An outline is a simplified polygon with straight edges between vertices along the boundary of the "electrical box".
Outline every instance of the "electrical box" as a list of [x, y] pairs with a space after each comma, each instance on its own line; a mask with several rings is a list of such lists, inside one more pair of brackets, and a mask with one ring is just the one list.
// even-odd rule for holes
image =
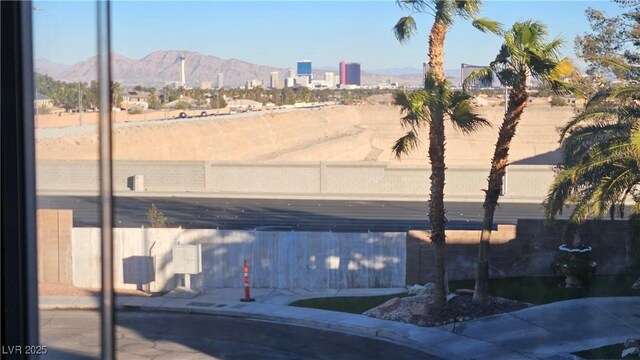
[[201, 243], [196, 245], [174, 245], [173, 250], [173, 261], [174, 273], [179, 274], [198, 274], [202, 272], [202, 258]]

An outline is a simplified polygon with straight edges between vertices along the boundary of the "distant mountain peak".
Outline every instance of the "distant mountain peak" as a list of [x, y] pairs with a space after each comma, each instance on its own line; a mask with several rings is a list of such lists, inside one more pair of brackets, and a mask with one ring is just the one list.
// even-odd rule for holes
[[[132, 59], [118, 53], [112, 53], [111, 60], [112, 65], [113, 79], [127, 86], [141, 85], [145, 86], [162, 87], [180, 80], [180, 64], [175, 61], [181, 55], [185, 57], [186, 82], [189, 86], [198, 87], [202, 81], [211, 81], [213, 86], [217, 86], [217, 75], [222, 72], [224, 76], [224, 86], [238, 87], [253, 79], [261, 80], [267, 87], [269, 83], [271, 72], [277, 71], [284, 75], [289, 68], [279, 68], [266, 65], [253, 64], [238, 58], [225, 59], [188, 50], [156, 50], [139, 59]], [[88, 81], [95, 80], [97, 76], [97, 57], [95, 56], [70, 66], [59, 65], [54, 72], [43, 60], [41, 68], [48, 71], [42, 71], [59, 80], [72, 81]], [[388, 79], [394, 82], [411, 85], [420, 83], [420, 73], [397, 76], [390, 74], [376, 74], [369, 72], [362, 72], [362, 78], [363, 84], [375, 85]]]

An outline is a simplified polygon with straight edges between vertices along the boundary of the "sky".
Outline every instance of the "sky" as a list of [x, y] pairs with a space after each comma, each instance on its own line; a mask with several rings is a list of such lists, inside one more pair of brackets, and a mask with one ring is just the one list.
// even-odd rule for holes
[[[419, 69], [426, 58], [429, 31], [433, 20], [430, 14], [415, 14], [419, 34], [402, 45], [393, 36], [392, 28], [399, 18], [409, 13], [390, 0], [366, 1], [266, 1], [237, 1], [114, 1], [112, 8], [112, 51], [133, 59], [139, 59], [156, 50], [189, 50], [226, 59], [235, 58], [253, 63], [283, 68], [294, 68], [298, 60], [312, 60], [314, 68], [337, 68], [340, 60], [361, 62], [363, 70], [413, 67]], [[94, 1], [34, 1], [34, 57], [69, 65], [85, 60], [96, 54], [96, 11]], [[499, 21], [508, 27], [516, 21], [532, 19], [541, 21], [548, 25], [550, 38], [561, 37], [565, 42], [562, 55], [575, 58], [573, 46], [575, 37], [590, 30], [584, 12], [587, 7], [594, 7], [612, 15], [621, 13], [619, 6], [608, 1], [503, 1], [489, 0], [485, 2], [480, 16]], [[445, 50], [445, 68], [458, 68], [461, 62], [477, 65], [488, 64], [496, 55], [501, 43], [499, 36], [482, 33], [462, 19], [457, 19], [447, 36]]]

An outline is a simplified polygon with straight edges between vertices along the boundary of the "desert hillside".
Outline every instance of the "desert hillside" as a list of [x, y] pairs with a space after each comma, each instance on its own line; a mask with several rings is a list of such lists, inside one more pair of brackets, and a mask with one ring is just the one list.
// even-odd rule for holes
[[[399, 123], [400, 116], [399, 109], [393, 106], [369, 104], [356, 106], [337, 106], [324, 108], [250, 113], [203, 119], [118, 123], [114, 130], [114, 156], [116, 160], [164, 160], [285, 161], [376, 161], [410, 163], [427, 163], [427, 127], [422, 132], [423, 146], [414, 153], [397, 161], [390, 150], [394, 142], [404, 132]], [[558, 136], [556, 129], [568, 121], [573, 115], [573, 107], [553, 108], [546, 104], [532, 104], [526, 109], [511, 151], [511, 162], [535, 164], [551, 164], [557, 162]], [[447, 164], [452, 165], [486, 165], [490, 161], [503, 109], [499, 106], [486, 106], [477, 108], [493, 125], [470, 135], [463, 135], [447, 123]], [[96, 127], [88, 125], [83, 127], [40, 129], [37, 142], [37, 159], [98, 159]]]

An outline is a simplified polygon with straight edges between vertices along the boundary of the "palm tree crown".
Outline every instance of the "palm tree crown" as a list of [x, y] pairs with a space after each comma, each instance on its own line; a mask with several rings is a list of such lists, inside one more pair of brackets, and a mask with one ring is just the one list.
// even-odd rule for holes
[[640, 107], [636, 101], [640, 96], [640, 87], [634, 85], [600, 91], [593, 96], [585, 106], [585, 110], [578, 115], [562, 129], [561, 140], [564, 147], [564, 156], [561, 168], [554, 180], [544, 203], [545, 214], [548, 221], [553, 221], [557, 215], [562, 213], [564, 205], [571, 202], [575, 205], [569, 217], [569, 224], [566, 229], [565, 236], [570, 236], [581, 223], [590, 217], [600, 218], [609, 214], [612, 218], [617, 214], [624, 218], [624, 205], [629, 195], [636, 204], [632, 209], [630, 220], [631, 240], [636, 242], [640, 234], [640, 164]]
[[485, 125], [490, 125], [486, 120], [473, 111], [471, 102], [472, 97], [464, 92], [452, 90], [451, 84], [447, 81], [437, 81], [431, 71], [426, 74], [424, 88], [410, 93], [400, 90], [394, 94], [394, 103], [399, 106], [402, 114], [401, 124], [408, 132], [396, 141], [392, 149], [397, 158], [412, 152], [420, 146], [419, 132], [422, 127], [430, 125], [432, 113], [445, 114], [451, 121], [453, 126], [464, 133], [470, 133]]

